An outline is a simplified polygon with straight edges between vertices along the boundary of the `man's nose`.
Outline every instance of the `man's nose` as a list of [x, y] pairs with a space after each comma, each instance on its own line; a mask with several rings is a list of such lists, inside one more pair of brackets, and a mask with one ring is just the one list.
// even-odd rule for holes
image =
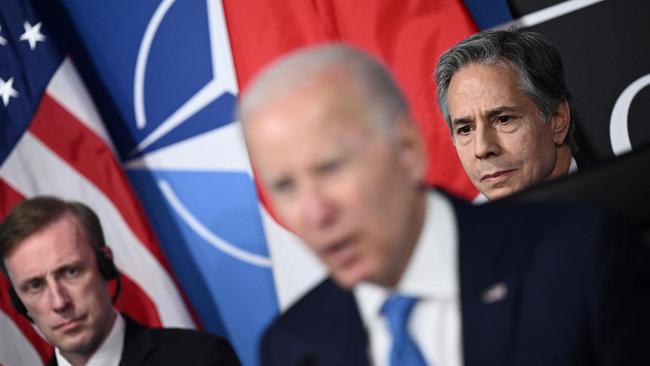
[[335, 219], [336, 213], [336, 209], [332, 199], [328, 195], [325, 189], [316, 183], [317, 184], [312, 184], [303, 192], [302, 213], [303, 219], [306, 220], [307, 225], [313, 229], [319, 229], [329, 226]]
[[475, 133], [474, 146], [474, 154], [477, 159], [482, 159], [487, 158], [493, 155], [499, 155], [501, 152], [501, 148], [499, 142], [498, 132], [493, 128], [489, 126], [478, 126]]
[[50, 301], [52, 308], [55, 312], [62, 312], [68, 309], [71, 303], [69, 293], [66, 287], [57, 280], [51, 280], [49, 286], [49, 291]]

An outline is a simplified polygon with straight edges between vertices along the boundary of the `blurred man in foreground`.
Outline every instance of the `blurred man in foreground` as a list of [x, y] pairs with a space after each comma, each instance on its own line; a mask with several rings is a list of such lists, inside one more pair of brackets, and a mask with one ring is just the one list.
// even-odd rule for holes
[[502, 197], [544, 180], [564, 175], [577, 169], [579, 165], [572, 156], [574, 145], [572, 135], [573, 125], [569, 92], [566, 86], [562, 61], [558, 50], [538, 33], [511, 31], [487, 31], [472, 36], [462, 41], [442, 55], [436, 68], [435, 77], [437, 86], [439, 107], [450, 129], [453, 142], [464, 169], [477, 189], [490, 200]]
[[632, 264], [638, 246], [631, 232], [602, 212], [569, 207], [540, 207], [471, 206], [422, 185], [426, 159], [419, 132], [400, 92], [384, 68], [363, 53], [338, 44], [299, 51], [273, 64], [259, 76], [245, 93], [239, 109], [251, 161], [280, 220], [306, 243], [327, 267], [331, 275], [283, 314], [268, 330], [262, 342], [262, 362], [266, 365], [521, 365], [644, 364], [649, 360], [642, 347], [640, 330], [648, 331], [646, 301], [641, 301]]
[[220, 337], [189, 330], [147, 328], [115, 310], [107, 286], [110, 280], [119, 280], [119, 273], [113, 262], [110, 250], [105, 243], [99, 219], [91, 209], [80, 203], [63, 201], [53, 197], [38, 197], [24, 201], [12, 210], [0, 227], [0, 254], [2, 270], [11, 281], [10, 296], [17, 310], [35, 324], [47, 341], [55, 347], [55, 354], [48, 365], [91, 365], [238, 365], [237, 357], [227, 341]]

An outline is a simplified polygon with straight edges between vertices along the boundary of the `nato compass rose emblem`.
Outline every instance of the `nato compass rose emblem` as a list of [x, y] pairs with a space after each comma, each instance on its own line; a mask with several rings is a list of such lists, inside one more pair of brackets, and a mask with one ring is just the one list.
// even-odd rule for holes
[[[134, 126], [129, 127], [138, 141], [129, 153], [125, 164], [129, 175], [144, 202], [155, 229], [167, 252], [189, 255], [202, 260], [213, 255], [221, 262], [228, 261], [267, 269], [271, 267], [260, 211], [251, 170], [240, 129], [240, 122], [235, 120], [236, 98], [238, 90], [223, 9], [219, 1], [207, 1], [204, 8], [195, 2], [177, 2], [165, 0], [158, 5], [145, 28], [137, 53], [133, 82], [133, 94]], [[188, 243], [190, 253], [183, 252], [179, 247], [178, 242]], [[205, 243], [209, 243], [214, 250], [205, 250]]]

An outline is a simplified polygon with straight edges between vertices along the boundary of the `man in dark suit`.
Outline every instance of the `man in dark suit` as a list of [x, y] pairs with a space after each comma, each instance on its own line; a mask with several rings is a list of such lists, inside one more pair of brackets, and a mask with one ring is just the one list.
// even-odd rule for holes
[[298, 51], [266, 69], [245, 92], [239, 110], [248, 151], [254, 168], [279, 220], [303, 240], [327, 267], [331, 276], [294, 304], [270, 326], [262, 341], [262, 362], [266, 365], [583, 365], [625, 365], [648, 364], [650, 357], [642, 352], [649, 325], [647, 311], [649, 292], [637, 273], [640, 248], [631, 229], [602, 211], [572, 207], [486, 205], [477, 208], [422, 185], [426, 162], [422, 140], [401, 93], [383, 67], [363, 53], [339, 44]]
[[55, 354], [48, 365], [187, 365], [239, 365], [238, 359], [228, 342], [221, 337], [184, 329], [156, 329], [143, 326], [114, 309], [107, 285], [109, 281], [116, 280], [119, 293], [119, 273], [112, 260], [112, 255], [105, 243], [99, 219], [89, 207], [77, 202], [68, 202], [52, 197], [37, 197], [22, 202], [12, 210], [0, 227], [0, 254], [2, 270], [11, 282], [10, 295], [17, 310], [35, 324], [47, 341], [55, 347]]
[[438, 97], [438, 104], [451, 132], [452, 140], [464, 169], [474, 185], [487, 198], [491, 200], [505, 196], [539, 182], [571, 173], [586, 165], [576, 152], [573, 136], [574, 123], [569, 94], [565, 81], [562, 61], [559, 51], [539, 33], [500, 30], [480, 32], [460, 42], [442, 55], [437, 65], [435, 75]]

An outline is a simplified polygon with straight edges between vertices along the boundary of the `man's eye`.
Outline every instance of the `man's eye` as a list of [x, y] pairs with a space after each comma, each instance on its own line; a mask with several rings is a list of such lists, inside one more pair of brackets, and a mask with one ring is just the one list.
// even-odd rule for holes
[[30, 281], [25, 287], [26, 292], [31, 293], [36, 293], [42, 289], [43, 287], [43, 282], [41, 281]]
[[74, 278], [80, 275], [81, 270], [77, 267], [69, 267], [65, 269], [64, 274], [66, 277], [70, 278]]
[[505, 115], [497, 117], [498, 122], [501, 123], [506, 123], [510, 121], [512, 117], [507, 115]]
[[287, 193], [291, 191], [293, 187], [294, 186], [292, 181], [288, 179], [284, 180], [281, 180], [276, 182], [272, 184], [272, 189], [274, 192], [281, 193]]
[[329, 161], [319, 166], [318, 172], [322, 175], [331, 174], [336, 172], [340, 168], [342, 164], [342, 160], [339, 159], [335, 160]]
[[471, 130], [470, 126], [462, 126], [458, 128], [457, 127], [456, 133], [460, 135], [465, 135], [471, 132]]

